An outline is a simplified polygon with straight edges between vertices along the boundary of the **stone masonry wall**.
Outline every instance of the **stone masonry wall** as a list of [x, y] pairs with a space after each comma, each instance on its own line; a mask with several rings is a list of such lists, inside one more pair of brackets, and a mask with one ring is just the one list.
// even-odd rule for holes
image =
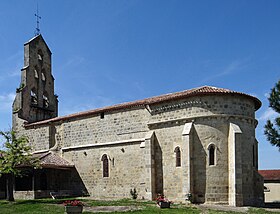
[[[253, 195], [252, 190], [255, 182], [252, 178], [248, 180], [249, 174], [253, 175], [252, 160], [252, 152], [251, 147], [253, 142], [255, 142], [254, 135], [255, 120], [254, 117], [254, 103], [250, 100], [243, 97], [235, 96], [206, 96], [186, 99], [179, 102], [173, 102], [151, 107], [152, 111], [152, 118], [149, 122], [150, 129], [154, 130], [158, 139], [162, 153], [164, 185], [164, 191], [167, 196], [172, 199], [177, 199], [184, 194], [180, 192], [182, 183], [185, 178], [181, 176], [181, 169], [175, 166], [174, 148], [178, 145], [182, 144], [181, 134], [183, 128], [182, 124], [186, 122], [194, 121], [193, 147], [192, 166], [193, 170], [193, 194], [194, 200], [198, 202], [219, 203], [227, 203], [228, 199], [228, 141], [229, 123], [233, 120], [237, 120], [244, 131], [242, 138], [245, 146], [244, 145], [242, 157], [244, 157], [243, 165], [246, 169], [243, 177], [242, 177], [244, 185], [248, 187], [244, 193], [244, 202]], [[208, 147], [211, 142], [216, 146], [216, 162], [214, 166], [209, 166], [209, 154]], [[250, 159], [249, 165], [246, 165], [247, 159]]]
[[[193, 195], [195, 201], [213, 203], [228, 203], [228, 145], [229, 123], [234, 122], [242, 128], [242, 140], [244, 161], [242, 166], [243, 176], [243, 194], [246, 201], [254, 200], [253, 183], [252, 176], [254, 172], [252, 164], [252, 146], [255, 141], [254, 136], [255, 121], [254, 116], [254, 104], [252, 100], [242, 96], [232, 95], [194, 97], [152, 105], [147, 108], [140, 107], [132, 109], [126, 109], [113, 112], [105, 113], [103, 119], [100, 114], [77, 119], [72, 119], [59, 123], [32, 128], [21, 132], [27, 135], [36, 151], [52, 147], [58, 151], [62, 151], [63, 158], [75, 164], [78, 172], [91, 196], [97, 198], [119, 198], [130, 197], [129, 190], [135, 187], [139, 193], [139, 197], [147, 198], [148, 192], [151, 192], [151, 166], [155, 168], [152, 174], [155, 180], [155, 186], [154, 191], [164, 193], [169, 199], [177, 201], [185, 201], [183, 187], [184, 178], [182, 174], [182, 167], [176, 167], [174, 149], [178, 146], [183, 149], [182, 135], [184, 124], [193, 121], [193, 133], [190, 140], [192, 151], [191, 159]], [[103, 154], [107, 154], [109, 158], [109, 178], [102, 178], [102, 163], [101, 158]], [[153, 153], [149, 154], [151, 147], [143, 145], [146, 136], [149, 131], [153, 131], [155, 136]], [[215, 144], [215, 165], [209, 166], [209, 144]], [[144, 161], [152, 157], [151, 163]]]

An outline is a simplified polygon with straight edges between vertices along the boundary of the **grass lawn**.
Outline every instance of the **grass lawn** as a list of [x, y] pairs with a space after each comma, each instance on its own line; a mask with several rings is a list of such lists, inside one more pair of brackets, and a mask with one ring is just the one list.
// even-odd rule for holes
[[[213, 214], [220, 214], [224, 213], [227, 214], [231, 213], [233, 214], [237, 214], [237, 212], [232, 212], [218, 211], [212, 210], [202, 211], [192, 206], [179, 205], [173, 204], [170, 209], [160, 209], [156, 206], [154, 202], [140, 201], [127, 199], [115, 201], [98, 201], [94, 200], [82, 199], [82, 200], [86, 207], [107, 206], [131, 206], [140, 208], [134, 211], [124, 212], [118, 212], [116, 213], [154, 214], [158, 214], [162, 213], [171, 214], [181, 214], [185, 213], [194, 214], [204, 213]], [[59, 199], [55, 200], [49, 199], [42, 199], [38, 200], [18, 200], [15, 202], [8, 202], [0, 199], [0, 214], [42, 214], [57, 213], [64, 214], [64, 207], [61, 203], [67, 199]], [[250, 208], [248, 213], [253, 214], [266, 214], [277, 213], [273, 212], [266, 211], [262, 209]], [[90, 214], [94, 212], [83, 212], [83, 214]]]

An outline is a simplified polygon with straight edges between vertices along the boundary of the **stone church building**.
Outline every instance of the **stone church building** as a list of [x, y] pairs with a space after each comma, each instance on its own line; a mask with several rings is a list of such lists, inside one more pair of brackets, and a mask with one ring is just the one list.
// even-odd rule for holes
[[187, 194], [191, 193], [193, 203], [213, 203], [228, 204], [233, 206], [254, 205], [262, 203], [263, 199], [263, 179], [258, 173], [258, 143], [255, 137], [255, 129], [257, 125], [254, 112], [262, 106], [260, 100], [255, 97], [243, 93], [225, 89], [207, 86], [192, 89], [158, 96], [58, 117], [58, 99], [54, 92], [54, 78], [52, 74], [51, 57], [51, 52], [42, 36], [38, 35], [24, 44], [24, 66], [21, 70], [21, 82], [16, 91], [16, 96], [13, 106], [13, 129], [19, 135], [27, 136], [34, 155], [40, 159], [42, 169], [26, 169], [29, 175], [15, 180], [15, 198], [33, 198], [50, 197], [50, 193], [60, 195], [86, 195], [97, 199], [104, 198], [117, 199], [130, 197], [130, 190], [135, 188], [138, 194], [138, 198], [153, 200], [158, 193], [162, 193], [175, 202], [186, 202]]

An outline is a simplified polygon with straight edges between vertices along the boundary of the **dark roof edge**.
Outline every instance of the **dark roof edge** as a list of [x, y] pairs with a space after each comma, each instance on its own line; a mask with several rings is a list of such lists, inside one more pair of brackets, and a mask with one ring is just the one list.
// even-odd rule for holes
[[261, 106], [261, 101], [257, 98], [251, 95], [226, 89], [219, 88], [207, 86], [203, 86], [201, 87], [192, 89], [179, 92], [171, 93], [152, 97], [140, 100], [133, 101], [105, 107], [72, 114], [64, 116], [52, 118], [51, 119], [35, 122], [29, 124], [25, 124], [26, 128], [35, 126], [40, 125], [44, 125], [50, 123], [63, 121], [76, 118], [85, 117], [91, 115], [97, 114], [103, 112], [109, 112], [117, 110], [132, 108], [141, 107], [145, 107], [145, 105], [157, 104], [168, 101], [182, 99], [190, 97], [201, 96], [217, 95], [234, 94], [247, 97], [253, 100], [255, 104], [255, 110], [258, 110]]
[[29, 44], [33, 41], [40, 37], [41, 37], [41, 38], [45, 44], [47, 48], [51, 55], [52, 53], [46, 42], [43, 37], [42, 34], [38, 34], [40, 35], [36, 35], [36, 36], [32, 38], [28, 41], [25, 43], [24, 42], [24, 46]]

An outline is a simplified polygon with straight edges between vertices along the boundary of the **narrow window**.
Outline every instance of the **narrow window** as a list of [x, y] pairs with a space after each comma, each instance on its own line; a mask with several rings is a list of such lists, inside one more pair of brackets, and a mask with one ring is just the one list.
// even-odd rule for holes
[[105, 153], [102, 157], [102, 159], [101, 159], [103, 163], [103, 177], [109, 177], [109, 170], [108, 163], [109, 165], [108, 160], [108, 158], [106, 154]]
[[180, 147], [179, 146], [175, 148], [174, 153], [175, 151], [176, 161], [176, 167], [180, 167], [181, 165], [181, 156]]
[[43, 55], [41, 50], [38, 50], [37, 57], [38, 55], [38, 59], [41, 63], [43, 60]]
[[39, 78], [38, 75], [38, 73], [36, 69], [34, 69], [34, 76], [37, 80]]
[[35, 91], [37, 90], [34, 88], [33, 88], [30, 93], [31, 99], [31, 104], [37, 105], [38, 103], [37, 99], [37, 95]]
[[44, 68], [41, 74], [42, 81], [45, 82], [46, 81], [45, 72], [45, 71]]
[[101, 112], [100, 114], [100, 118], [103, 119], [104, 119], [105, 114], [103, 113], [105, 112]]
[[44, 108], [48, 108], [49, 106], [49, 100], [47, 94], [43, 94], [43, 106]]
[[214, 145], [210, 145], [209, 148], [209, 165], [215, 165], [215, 146]]

